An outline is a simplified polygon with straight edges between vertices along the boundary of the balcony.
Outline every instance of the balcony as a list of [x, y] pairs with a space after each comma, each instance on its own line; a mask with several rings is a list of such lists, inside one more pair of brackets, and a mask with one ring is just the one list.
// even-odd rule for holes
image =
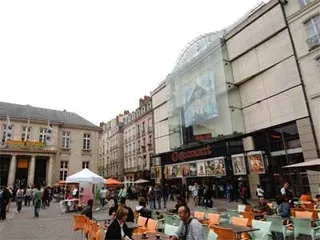
[[137, 154], [140, 154], [141, 152], [140, 148], [137, 149]]
[[153, 129], [152, 127], [148, 127], [148, 133], [151, 133]]
[[137, 166], [133, 167], [128, 167], [124, 169], [124, 172], [127, 173], [136, 172], [137, 170]]
[[141, 135], [144, 136], [145, 134], [145, 130], [142, 130]]
[[308, 45], [309, 49], [310, 50], [320, 45], [320, 36], [317, 34], [307, 39], [306, 41]]
[[141, 147], [142, 148], [142, 152], [146, 152], [146, 148], [143, 144]]

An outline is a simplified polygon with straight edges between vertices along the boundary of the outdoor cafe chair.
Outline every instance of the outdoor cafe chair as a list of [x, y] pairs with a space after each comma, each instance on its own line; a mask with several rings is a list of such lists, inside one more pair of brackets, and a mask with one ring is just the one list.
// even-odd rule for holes
[[214, 232], [217, 236], [216, 240], [234, 240], [235, 238], [234, 234], [232, 230], [232, 229], [223, 228], [213, 225], [215, 226], [212, 226]]
[[286, 237], [290, 237], [294, 235], [294, 231], [289, 229], [292, 225], [293, 224], [283, 225], [283, 219], [279, 216], [266, 216], [266, 221], [270, 221], [271, 223], [271, 232], [278, 233], [282, 234], [285, 240], [288, 238]]
[[165, 234], [170, 236], [171, 235], [175, 234], [178, 228], [178, 226], [176, 226], [169, 224], [165, 223], [164, 230], [164, 232]]
[[293, 217], [291, 218], [294, 225], [294, 233], [295, 239], [297, 239], [299, 235], [306, 235], [311, 236], [311, 239], [314, 240], [320, 238], [320, 226], [316, 227], [311, 227], [312, 221], [311, 219], [301, 218]]
[[271, 222], [262, 221], [258, 220], [252, 220], [252, 227], [260, 230], [258, 231], [254, 231], [249, 233], [249, 234], [253, 240], [272, 240], [272, 235], [270, 229], [271, 231]]
[[97, 232], [99, 229], [98, 224], [94, 221], [90, 221], [91, 228], [90, 229], [89, 236], [89, 240], [96, 240], [96, 236]]
[[144, 217], [140, 216], [139, 215], [137, 222], [137, 223], [139, 226], [138, 228], [134, 229], [133, 234], [134, 235], [142, 234], [143, 232], [147, 231], [147, 229], [146, 224], [148, 219]]
[[205, 217], [205, 212], [195, 211], [194, 212], [194, 217], [198, 219], [203, 220]]
[[77, 231], [81, 231], [81, 238], [83, 238], [83, 234], [86, 222], [85, 217], [84, 215], [74, 214], [73, 217], [73, 227], [72, 231], [73, 229], [72, 240], [74, 237], [74, 233]]
[[248, 224], [249, 219], [245, 218], [237, 217], [231, 217], [231, 223], [234, 225], [243, 226], [247, 226]]
[[243, 217], [244, 218], [248, 219], [248, 221], [247, 226], [252, 227], [252, 220], [256, 219], [255, 218], [255, 214], [251, 212], [243, 212], [241, 213]]
[[147, 230], [144, 232], [151, 233], [155, 233], [157, 232], [156, 229], [158, 222], [159, 221], [149, 218], [147, 224]]
[[210, 225], [216, 225], [220, 224], [220, 215], [215, 213], [208, 213], [208, 218], [207, 223], [210, 228]]

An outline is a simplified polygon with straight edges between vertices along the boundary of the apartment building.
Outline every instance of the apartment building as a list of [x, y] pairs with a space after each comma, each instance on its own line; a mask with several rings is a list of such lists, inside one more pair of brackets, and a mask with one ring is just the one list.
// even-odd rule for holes
[[150, 179], [150, 159], [154, 152], [153, 124], [152, 105], [152, 101], [150, 96], [145, 96], [139, 100], [139, 107], [133, 112], [127, 115], [124, 120], [124, 168], [125, 180], [133, 181], [134, 180], [140, 178]]

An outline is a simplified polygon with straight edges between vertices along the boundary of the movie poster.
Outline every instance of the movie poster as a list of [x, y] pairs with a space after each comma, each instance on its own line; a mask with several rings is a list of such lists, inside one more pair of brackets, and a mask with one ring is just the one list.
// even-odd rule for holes
[[197, 165], [197, 176], [204, 176], [206, 175], [204, 162], [203, 161], [199, 162], [198, 160]]
[[177, 165], [171, 165], [170, 174], [170, 178], [174, 178], [178, 176], [176, 176], [177, 172]]
[[263, 157], [262, 152], [258, 151], [260, 152], [251, 152], [247, 153], [248, 163], [251, 175], [252, 174], [263, 174], [265, 173], [265, 169]]
[[195, 177], [197, 176], [197, 165], [194, 161], [193, 163], [190, 163], [189, 166], [189, 170], [190, 176]]
[[164, 171], [164, 175], [165, 179], [168, 179], [170, 175], [170, 165], [165, 165]]
[[161, 166], [156, 166], [155, 170], [156, 172], [156, 179], [161, 179], [162, 177], [162, 171]]
[[247, 174], [245, 162], [245, 158], [244, 154], [236, 154], [231, 156], [233, 169], [233, 174], [236, 175], [245, 175]]
[[180, 164], [174, 166], [176, 166], [176, 177], [182, 177], [182, 169]]
[[213, 176], [214, 172], [214, 162], [211, 160], [213, 160], [211, 157], [210, 159], [206, 159], [205, 162], [205, 167], [206, 175], [209, 176]]
[[214, 165], [213, 175], [217, 176], [221, 176], [226, 175], [225, 161], [224, 157], [216, 157], [218, 158], [213, 158], [213, 167]]
[[188, 177], [190, 175], [190, 171], [189, 164], [183, 164], [181, 165], [182, 173], [183, 178], [184, 177]]

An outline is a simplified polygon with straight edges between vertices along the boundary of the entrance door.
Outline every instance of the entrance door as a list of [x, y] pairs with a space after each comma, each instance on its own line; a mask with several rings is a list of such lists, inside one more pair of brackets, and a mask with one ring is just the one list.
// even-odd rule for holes
[[15, 179], [15, 184], [18, 185], [23, 188], [27, 187], [28, 181], [28, 167], [30, 159], [30, 157], [28, 156], [18, 156], [17, 159], [17, 165]]
[[39, 186], [46, 185], [46, 173], [48, 157], [38, 157], [36, 159], [35, 170], [35, 174], [34, 183], [37, 185], [41, 185]]

